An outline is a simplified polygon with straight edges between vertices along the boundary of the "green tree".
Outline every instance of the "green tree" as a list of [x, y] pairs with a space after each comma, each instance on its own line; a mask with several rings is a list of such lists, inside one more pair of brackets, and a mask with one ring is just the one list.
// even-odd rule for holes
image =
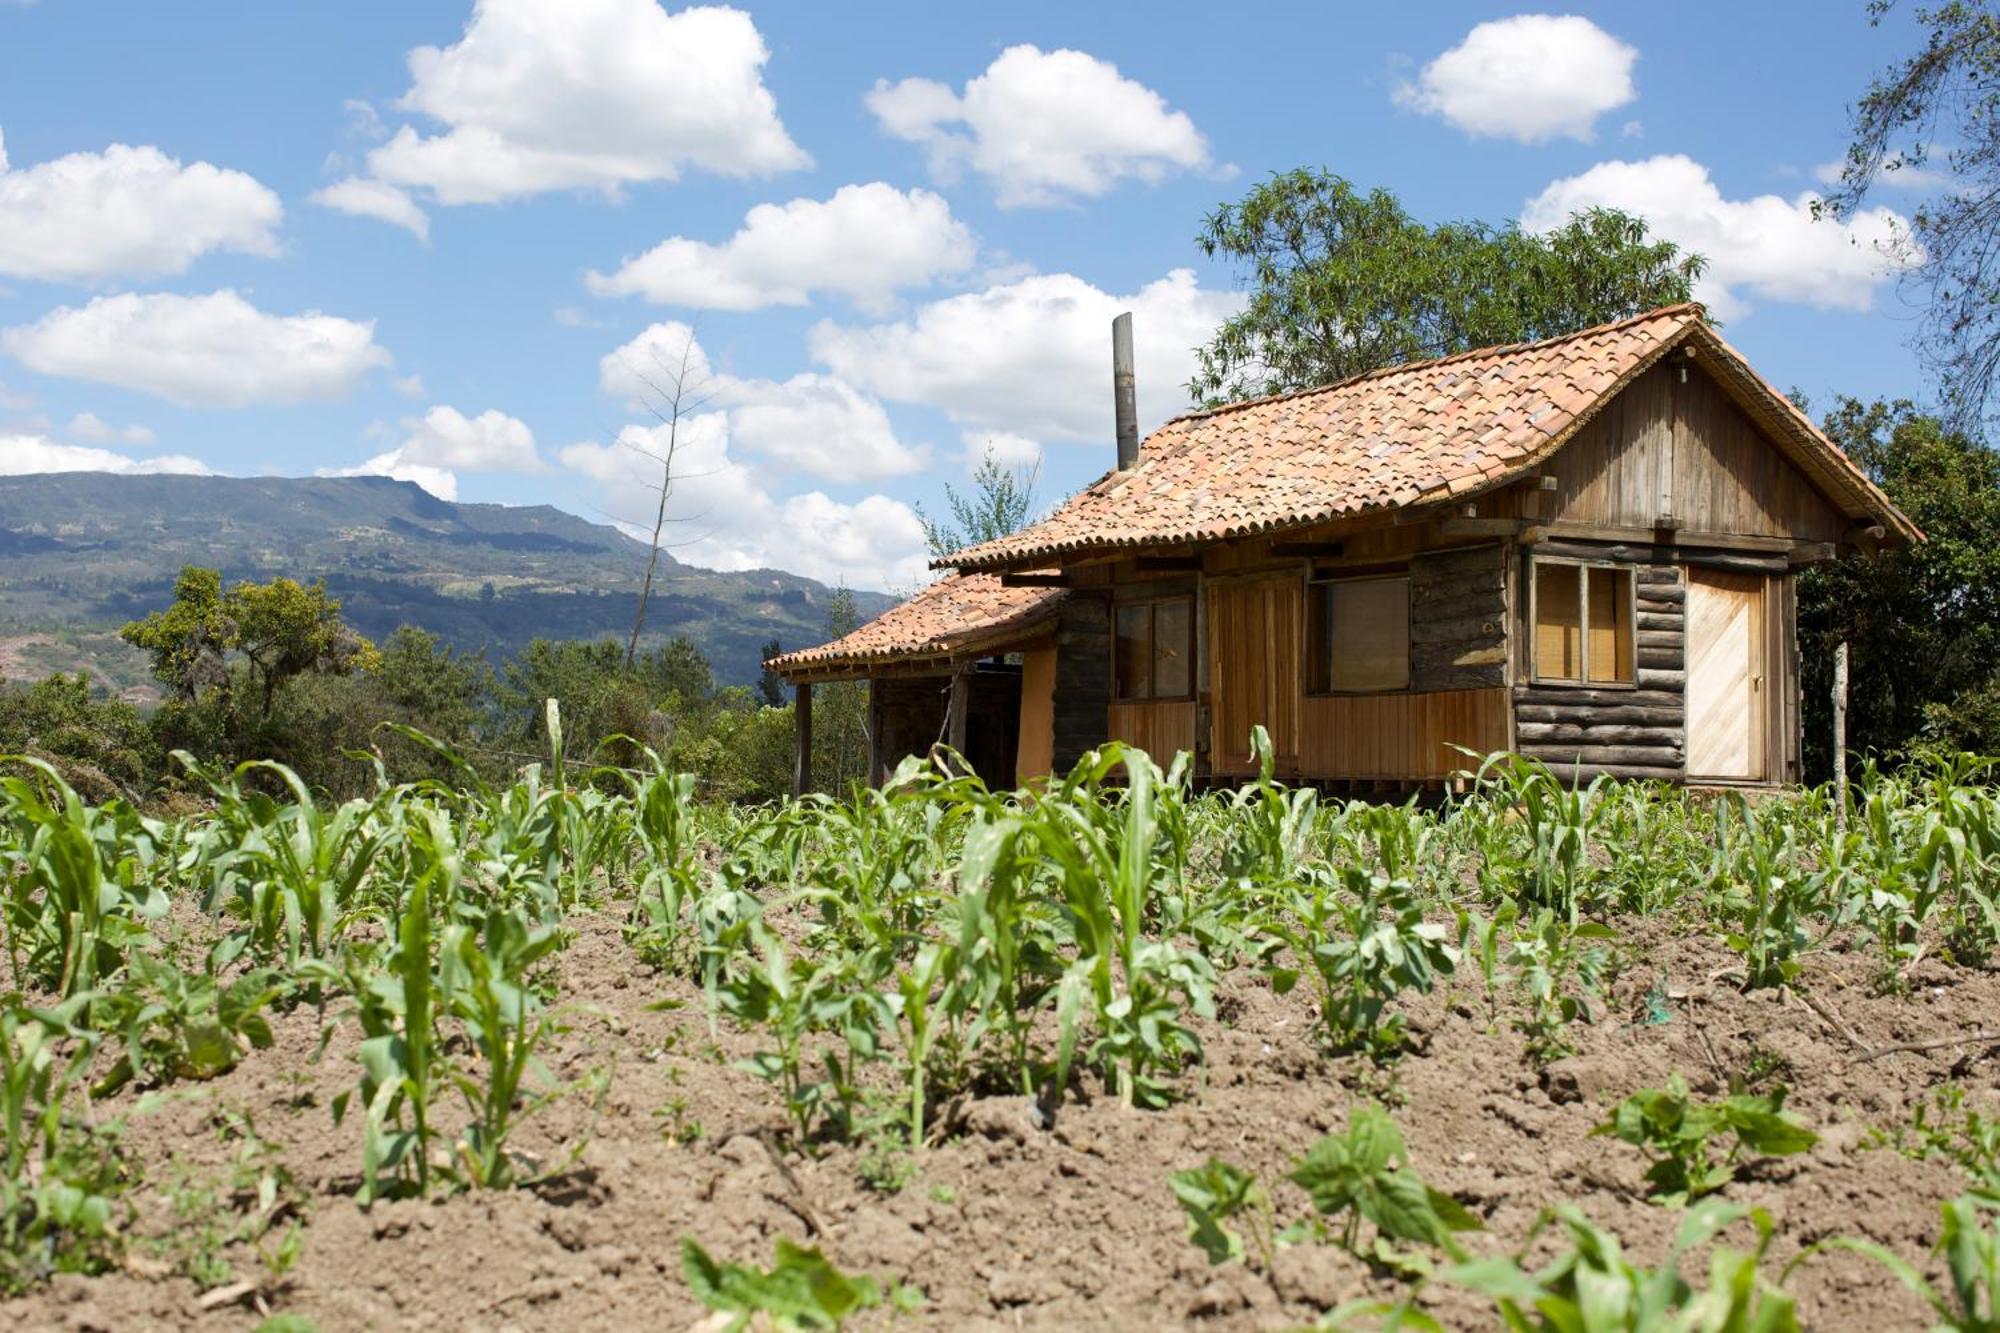
[[939, 559], [957, 550], [1014, 533], [1026, 524], [1032, 512], [1039, 465], [1020, 469], [1005, 468], [990, 448], [973, 474], [972, 493], [964, 495], [948, 484], [944, 487], [952, 518], [949, 522], [934, 521], [917, 509], [931, 557]]
[[1644, 222], [1620, 212], [1593, 208], [1544, 236], [1475, 221], [1428, 226], [1413, 218], [1394, 195], [1381, 188], [1364, 193], [1332, 173], [1302, 169], [1274, 176], [1206, 218], [1195, 240], [1206, 254], [1236, 262], [1251, 282], [1248, 303], [1198, 352], [1199, 368], [1189, 387], [1195, 398], [1212, 403], [1327, 384], [1386, 366], [1485, 347], [1550, 337], [1689, 299], [1705, 261], [1649, 236]]
[[371, 643], [342, 622], [339, 601], [328, 596], [322, 579], [306, 586], [282, 576], [264, 584], [241, 582], [230, 589], [224, 600], [224, 611], [234, 629], [229, 644], [244, 656], [260, 688], [260, 716], [269, 717], [277, 689], [288, 680], [309, 672], [337, 676], [372, 667], [378, 654]]
[[[766, 665], [761, 668], [756, 687], [757, 698], [764, 707], [783, 707], [786, 702], [786, 684], [782, 675]], [[782, 652], [781, 641], [773, 637], [763, 643], [760, 653], [760, 662], [767, 663]]]
[[[868, 682], [861, 680], [828, 683], [815, 688], [813, 765], [818, 785], [831, 792], [843, 794], [852, 783], [867, 777], [867, 737]], [[857, 629], [862, 622], [852, 592], [841, 585], [829, 599], [825, 625], [828, 641], [841, 638]]]
[[174, 598], [168, 608], [125, 625], [119, 633], [125, 641], [150, 654], [152, 675], [176, 698], [190, 704], [209, 689], [227, 689], [226, 654], [236, 632], [223, 606], [223, 583], [219, 571], [189, 565], [181, 570], [174, 585]]
[[1869, 559], [1851, 559], [1806, 571], [1800, 582], [1799, 620], [1807, 770], [1814, 779], [1830, 775], [1830, 687], [1833, 647], [1844, 640], [1850, 643], [1851, 671], [1848, 735], [1855, 752], [1891, 756], [1919, 744], [2000, 752], [2000, 456], [1907, 402], [1867, 403], [1842, 398], [1824, 421], [1824, 429], [1926, 533], [1928, 541]]
[[282, 577], [263, 584], [244, 581], [226, 590], [218, 571], [188, 565], [176, 579], [174, 600], [167, 609], [123, 626], [120, 637], [151, 654], [154, 674], [180, 701], [193, 702], [210, 689], [221, 692], [226, 711], [228, 700], [228, 653], [239, 653], [259, 686], [260, 717], [269, 717], [277, 689], [287, 680], [309, 671], [338, 676], [373, 665], [375, 648], [341, 621], [339, 601], [328, 596], [322, 581], [307, 586]]
[[381, 645], [373, 680], [383, 702], [420, 728], [447, 739], [462, 739], [473, 731], [491, 687], [493, 673], [481, 654], [460, 654], [429, 631], [406, 624], [397, 628]]
[[[1852, 136], [1839, 185], [1819, 206], [1821, 212], [1848, 219], [1858, 215], [1878, 183], [1931, 183], [1932, 195], [1914, 211], [1900, 257], [1912, 264], [1908, 277], [1931, 298], [1913, 340], [1920, 357], [1940, 376], [1951, 424], [1972, 430], [1993, 415], [2000, 378], [2000, 16], [1992, 0], [1954, 0], [1915, 9], [1924, 36], [1922, 48], [1877, 76], [1853, 110]], [[1877, 27], [1895, 6], [1894, 0], [1875, 0], [1868, 8]]]

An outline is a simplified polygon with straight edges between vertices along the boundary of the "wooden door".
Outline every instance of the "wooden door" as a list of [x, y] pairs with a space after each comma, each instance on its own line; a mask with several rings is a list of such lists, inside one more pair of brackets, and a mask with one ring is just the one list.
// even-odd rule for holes
[[1249, 744], [1252, 728], [1261, 723], [1270, 734], [1278, 772], [1296, 773], [1298, 766], [1299, 717], [1303, 668], [1303, 588], [1297, 575], [1220, 580], [1207, 583], [1205, 621], [1211, 725], [1210, 752], [1213, 772], [1244, 775], [1255, 770]]
[[1770, 687], [1766, 678], [1764, 598], [1766, 579], [1761, 575], [1689, 568], [1687, 579], [1686, 622], [1686, 769], [1689, 779], [1761, 780], [1766, 776], [1765, 739], [1768, 731]]

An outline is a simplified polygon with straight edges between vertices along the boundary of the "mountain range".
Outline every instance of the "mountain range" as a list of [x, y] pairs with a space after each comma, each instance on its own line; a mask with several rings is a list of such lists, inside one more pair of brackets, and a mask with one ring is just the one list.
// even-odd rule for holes
[[[112, 688], [137, 696], [146, 692], [145, 659], [115, 637], [120, 624], [169, 604], [176, 573], [188, 563], [218, 568], [228, 580], [324, 579], [351, 626], [378, 641], [403, 623], [419, 626], [462, 650], [504, 659], [534, 638], [624, 638], [632, 623], [648, 550], [623, 532], [547, 506], [509, 506], [443, 501], [411, 483], [381, 477], [299, 478], [63, 473], [0, 477], [0, 677], [19, 681], [57, 669], [90, 671]], [[778, 570], [714, 571], [683, 564], [662, 552], [647, 616], [647, 641], [685, 634], [706, 653], [721, 683], [746, 683], [757, 676], [762, 646], [774, 638], [787, 648], [824, 642], [829, 586]], [[891, 605], [891, 597], [857, 590], [854, 598], [864, 619]]]

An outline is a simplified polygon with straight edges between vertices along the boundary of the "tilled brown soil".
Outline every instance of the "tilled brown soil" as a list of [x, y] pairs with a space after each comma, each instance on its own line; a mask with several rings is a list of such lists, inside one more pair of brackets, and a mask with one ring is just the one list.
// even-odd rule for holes
[[[1305, 1194], [1280, 1177], [1321, 1132], [1341, 1127], [1359, 1087], [1387, 1093], [1419, 1173], [1485, 1219], [1467, 1243], [1479, 1254], [1513, 1250], [1547, 1204], [1572, 1200], [1643, 1261], [1662, 1255], [1683, 1214], [1642, 1201], [1640, 1151], [1590, 1133], [1612, 1101], [1679, 1071], [1698, 1092], [1717, 1095], [1727, 1072], [1777, 1067], [1792, 1088], [1790, 1104], [1821, 1136], [1808, 1155], [1757, 1165], [1725, 1197], [1769, 1209], [1779, 1230], [1768, 1271], [1828, 1235], [1866, 1236], [1926, 1265], [1942, 1202], [1965, 1188], [1955, 1170], [1864, 1144], [1871, 1127], [1901, 1125], [1937, 1083], [1955, 1078], [1989, 1111], [1996, 1099], [1994, 1047], [1972, 1044], [1857, 1058], [1889, 1046], [1968, 1036], [2000, 1016], [2000, 977], [1924, 964], [1904, 997], [1873, 996], [1863, 955], [1816, 954], [1804, 975], [1813, 1001], [1777, 992], [1738, 993], [1720, 973], [1734, 958], [1717, 943], [1679, 938], [1660, 922], [1625, 922], [1621, 943], [1634, 960], [1592, 1023], [1574, 1027], [1579, 1054], [1537, 1077], [1502, 1009], [1496, 1022], [1475, 974], [1407, 1007], [1422, 1045], [1387, 1078], [1354, 1061], [1321, 1058], [1305, 988], [1280, 998], [1254, 973], [1227, 974], [1217, 987], [1222, 1020], [1198, 1025], [1208, 1058], [1170, 1110], [1129, 1111], [1105, 1095], [1067, 1102], [1046, 1130], [1023, 1099], [979, 1098], [952, 1111], [960, 1132], [924, 1152], [908, 1185], [887, 1195], [860, 1183], [862, 1148], [780, 1151], [785, 1119], [773, 1089], [733, 1065], [756, 1045], [725, 1022], [713, 1043], [697, 989], [637, 965], [609, 917], [583, 916], [561, 964], [562, 1001], [573, 1021], [549, 1062], [565, 1078], [608, 1069], [611, 1089], [596, 1113], [579, 1094], [527, 1123], [519, 1144], [555, 1166], [579, 1143], [575, 1165], [533, 1188], [358, 1207], [359, 1124], [333, 1125], [329, 1102], [353, 1082], [354, 1033], [342, 1025], [319, 1055], [323, 1015], [304, 1007], [277, 1018], [277, 1044], [211, 1084], [174, 1087], [143, 1111], [136, 1091], [97, 1105], [100, 1117], [127, 1117], [124, 1139], [147, 1180], [128, 1272], [68, 1278], [0, 1307], [0, 1320], [19, 1328], [255, 1327], [265, 1310], [307, 1316], [323, 1330], [689, 1328], [705, 1316], [681, 1282], [679, 1241], [692, 1234], [719, 1258], [768, 1264], [777, 1235], [818, 1244], [844, 1269], [923, 1288], [917, 1325], [956, 1328], [1288, 1328], [1352, 1299], [1400, 1296], [1403, 1287], [1330, 1243], [1283, 1248], [1269, 1280], [1238, 1263], [1214, 1268], [1189, 1241], [1166, 1176], [1217, 1154], [1270, 1181], [1280, 1222], [1310, 1213]], [[162, 1181], [221, 1178], [242, 1147], [217, 1132], [227, 1115], [246, 1116], [294, 1175], [303, 1194], [303, 1255], [287, 1277], [204, 1295], [189, 1278], [166, 1273], [159, 1237], [189, 1224], [156, 1199]], [[1925, 1311], [1879, 1266], [1838, 1251], [1813, 1260], [1790, 1279], [1808, 1328], [1922, 1328]], [[1490, 1328], [1491, 1311], [1466, 1295], [1432, 1283], [1424, 1302], [1448, 1327]], [[1643, 1023], [1645, 993], [1663, 979], [1671, 1001], [1667, 1023]], [[227, 1252], [238, 1280], [263, 1274], [256, 1256], [240, 1244]], [[1744, 1224], [1725, 1239], [1747, 1248]]]

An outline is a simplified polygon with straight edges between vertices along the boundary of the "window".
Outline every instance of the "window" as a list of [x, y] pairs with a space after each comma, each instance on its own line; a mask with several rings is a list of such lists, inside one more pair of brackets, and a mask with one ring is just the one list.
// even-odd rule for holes
[[1184, 699], [1193, 695], [1192, 660], [1193, 618], [1191, 597], [1181, 597], [1144, 602], [1127, 602], [1115, 608], [1114, 681], [1116, 698], [1121, 701]]
[[1536, 679], [1582, 683], [1630, 683], [1634, 682], [1633, 571], [1628, 567], [1537, 559], [1534, 564], [1533, 609], [1533, 672]]
[[1362, 693], [1406, 690], [1410, 682], [1410, 587], [1407, 575], [1324, 581], [1311, 585], [1309, 604], [1310, 665], [1308, 682], [1313, 693]]

